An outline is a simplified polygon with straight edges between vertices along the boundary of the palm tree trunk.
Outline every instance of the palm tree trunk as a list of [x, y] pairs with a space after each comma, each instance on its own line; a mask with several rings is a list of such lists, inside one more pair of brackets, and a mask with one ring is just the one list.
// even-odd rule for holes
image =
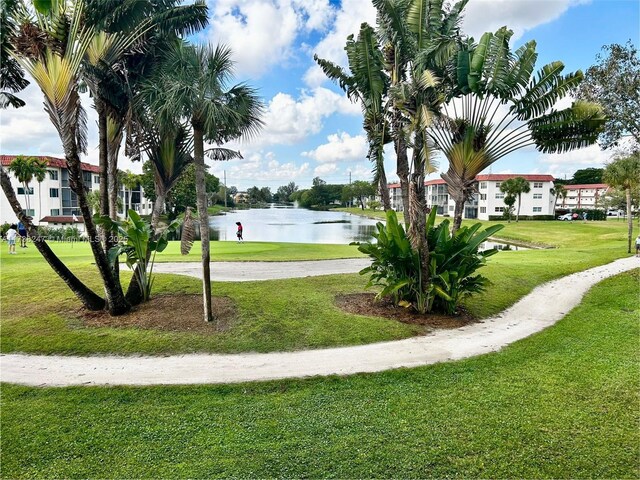
[[81, 211], [85, 225], [86, 234], [89, 236], [91, 249], [97, 266], [102, 277], [105, 289], [106, 300], [110, 315], [115, 316], [123, 314], [130, 310], [130, 305], [126, 300], [120, 282], [118, 282], [110, 265], [106, 254], [99, 241], [95, 224], [93, 221], [91, 209], [87, 201], [85, 189], [82, 180], [82, 172], [79, 158], [77, 154], [66, 155], [69, 174], [69, 185], [78, 198], [78, 205]]
[[99, 146], [99, 165], [100, 171], [99, 175], [100, 179], [99, 193], [100, 205], [100, 215], [105, 216], [109, 216], [109, 202], [108, 153], [107, 128], [107, 115], [103, 103], [96, 98], [94, 103], [98, 114]]
[[379, 180], [379, 187], [380, 193], [382, 200], [384, 211], [390, 210], [391, 206], [389, 190], [386, 175], [383, 164], [380, 169]]
[[211, 290], [210, 265], [209, 217], [207, 212], [205, 174], [203, 131], [194, 126], [194, 156], [197, 202], [197, 207], [199, 216], [203, 275], [203, 290], [204, 320], [207, 322], [213, 321]]
[[88, 310], [95, 311], [103, 310], [105, 307], [105, 300], [99, 296], [78, 279], [56, 255], [51, 249], [24, 212], [19, 202], [11, 185], [10, 180], [4, 169], [0, 167], [0, 181], [2, 189], [13, 211], [26, 228], [36, 248], [58, 276], [65, 282], [70, 289]]
[[454, 210], [454, 220], [452, 228], [452, 234], [454, 234], [461, 226], [463, 216], [465, 200], [464, 198], [460, 199], [461, 198], [454, 198], [455, 205]]
[[405, 221], [405, 227], [409, 225], [409, 168], [406, 141], [405, 142], [401, 132], [396, 133], [396, 139], [394, 143], [397, 160], [397, 167], [396, 172], [400, 181], [401, 194]]
[[631, 253], [632, 238], [633, 224], [633, 220], [631, 212], [631, 189], [628, 187], [625, 191], [626, 201], [627, 218], [628, 224], [628, 253]]
[[519, 219], [519, 215], [521, 204], [521, 196], [522, 195], [518, 194], [518, 206], [516, 216], [516, 223], [518, 223]]
[[112, 220], [117, 220], [118, 186], [117, 169], [119, 152], [122, 139], [122, 123], [118, 123], [117, 130], [112, 139], [108, 143], [108, 162], [107, 167], [108, 189], [108, 194], [109, 214]]
[[151, 225], [155, 233], [157, 228], [159, 221], [160, 216], [162, 212], [165, 202], [166, 198], [166, 194], [157, 192], [160, 189], [156, 189], [156, 193], [157, 195], [154, 204], [151, 219]]

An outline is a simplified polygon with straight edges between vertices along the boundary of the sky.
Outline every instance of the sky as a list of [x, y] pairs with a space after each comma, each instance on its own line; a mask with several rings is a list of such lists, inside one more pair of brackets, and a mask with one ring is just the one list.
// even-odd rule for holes
[[[366, 158], [366, 145], [360, 106], [349, 101], [339, 88], [326, 78], [313, 61], [314, 54], [344, 66], [347, 62], [343, 50], [348, 34], [357, 33], [362, 22], [375, 23], [375, 12], [369, 0], [209, 0], [210, 27], [191, 38], [192, 42], [229, 45], [234, 53], [235, 77], [229, 84], [245, 82], [257, 89], [265, 104], [264, 127], [259, 135], [228, 146], [240, 150], [244, 159], [224, 162], [207, 161], [210, 172], [241, 190], [256, 186], [269, 186], [274, 193], [279, 186], [294, 182], [301, 188], [309, 188], [315, 176], [328, 182], [342, 184], [357, 180], [372, 180], [371, 165]], [[533, 38], [537, 43], [538, 60], [535, 70], [552, 61], [559, 60], [565, 64], [565, 73], [592, 66], [604, 45], [632, 41], [637, 47], [640, 42], [640, 3], [636, 0], [469, 0], [462, 31], [479, 39], [484, 31], [494, 31], [505, 25], [513, 30], [512, 51]], [[0, 110], [0, 154], [14, 154], [64, 156], [59, 138], [43, 109], [42, 94], [33, 83], [18, 95], [28, 103], [24, 108]], [[603, 166], [612, 156], [595, 145], [563, 154], [542, 154], [532, 147], [517, 151], [497, 161], [485, 173], [549, 173], [557, 178], [570, 178], [577, 169]], [[83, 161], [98, 164], [97, 118], [89, 96], [83, 95], [83, 104], [89, 115], [89, 150]], [[397, 181], [394, 156], [389, 148], [385, 157], [385, 168], [389, 182]], [[141, 173], [141, 163], [133, 163], [123, 156], [119, 167]], [[428, 178], [436, 178], [447, 168], [446, 159], [440, 158], [438, 171]], [[572, 99], [566, 98], [561, 104], [569, 105]]]

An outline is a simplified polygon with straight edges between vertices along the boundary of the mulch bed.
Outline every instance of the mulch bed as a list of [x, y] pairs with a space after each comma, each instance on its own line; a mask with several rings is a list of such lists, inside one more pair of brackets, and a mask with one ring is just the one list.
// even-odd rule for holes
[[375, 300], [375, 294], [371, 293], [359, 293], [337, 296], [335, 302], [338, 307], [350, 313], [362, 315], [382, 317], [399, 321], [404, 323], [421, 325], [427, 327], [433, 328], [448, 329], [458, 328], [478, 321], [462, 309], [457, 315], [447, 315], [434, 313], [424, 314], [419, 314], [411, 309], [395, 306], [389, 299]]
[[237, 317], [236, 307], [231, 299], [227, 297], [214, 297], [212, 301], [213, 316], [219, 321], [207, 323], [203, 319], [203, 313], [202, 294], [192, 295], [181, 294], [179, 295], [160, 295], [154, 296], [147, 302], [135, 307], [127, 314], [115, 317], [110, 316], [106, 311], [94, 312], [82, 308], [76, 311], [76, 315], [84, 327], [134, 328], [175, 332], [188, 332], [204, 334], [214, 334], [225, 330]]

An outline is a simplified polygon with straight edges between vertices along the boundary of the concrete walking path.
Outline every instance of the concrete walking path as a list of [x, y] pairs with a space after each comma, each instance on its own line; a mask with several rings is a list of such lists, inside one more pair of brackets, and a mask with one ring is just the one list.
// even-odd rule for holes
[[[328, 260], [277, 262], [212, 262], [210, 275], [212, 281], [256, 281], [276, 279], [299, 278], [310, 276], [351, 273], [355, 273], [370, 265], [370, 260], [367, 256], [362, 258], [355, 258]], [[201, 262], [170, 262], [168, 263], [155, 263], [154, 268], [154, 273], [167, 273], [190, 276], [201, 278], [202, 274]]]
[[92, 356], [78, 357], [8, 354], [0, 356], [0, 379], [5, 382], [36, 386], [105, 385], [159, 385], [231, 383], [338, 374], [345, 375], [366, 372], [376, 372], [403, 367], [415, 367], [493, 352], [554, 324], [579, 303], [589, 288], [606, 278], [640, 266], [639, 258], [629, 257], [541, 285], [501, 314], [455, 330], [439, 330], [425, 336], [396, 341], [358, 346], [293, 352], [229, 354], [202, 354], [159, 357]]

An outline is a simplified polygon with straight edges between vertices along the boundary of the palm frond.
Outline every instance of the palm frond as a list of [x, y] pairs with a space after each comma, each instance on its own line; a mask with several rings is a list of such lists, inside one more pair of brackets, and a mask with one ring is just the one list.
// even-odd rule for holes
[[195, 238], [195, 225], [194, 220], [192, 215], [192, 211], [191, 207], [187, 207], [185, 212], [182, 226], [181, 243], [180, 249], [182, 255], [188, 255], [193, 245]]

